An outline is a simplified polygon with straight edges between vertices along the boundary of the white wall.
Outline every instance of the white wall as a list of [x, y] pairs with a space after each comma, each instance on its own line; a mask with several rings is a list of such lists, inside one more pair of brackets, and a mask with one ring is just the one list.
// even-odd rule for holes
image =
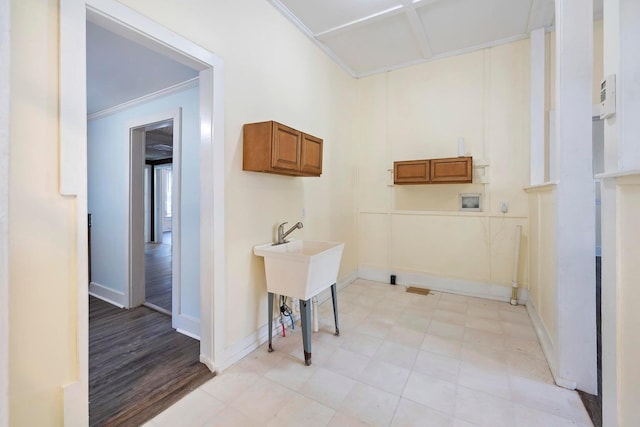
[[155, 114], [174, 111], [177, 107], [182, 109], [182, 138], [181, 247], [181, 312], [198, 319], [200, 314], [199, 249], [199, 104], [198, 88], [195, 87], [100, 118], [88, 121], [88, 208], [92, 216], [92, 282], [119, 293], [124, 293], [128, 280], [127, 262], [128, 252], [128, 236], [127, 232], [129, 188], [129, 135], [128, 122]]
[[[391, 272], [398, 274], [398, 283], [422, 284], [435, 289], [453, 278], [443, 289], [509, 300], [516, 226], [523, 225], [523, 242], [527, 237], [527, 201], [523, 189], [529, 180], [529, 44], [527, 40], [433, 62], [359, 80], [361, 121], [358, 169], [358, 259], [361, 276], [387, 281]], [[473, 156], [474, 164], [488, 163], [489, 184], [482, 184], [476, 174], [474, 184], [386, 185], [393, 181], [388, 169], [393, 168], [393, 161], [457, 156], [457, 137], [464, 137], [466, 154]], [[484, 212], [459, 212], [458, 194], [482, 192]], [[526, 247], [522, 246], [519, 283], [526, 287], [528, 280]], [[498, 209], [502, 200], [510, 205], [505, 215]]]

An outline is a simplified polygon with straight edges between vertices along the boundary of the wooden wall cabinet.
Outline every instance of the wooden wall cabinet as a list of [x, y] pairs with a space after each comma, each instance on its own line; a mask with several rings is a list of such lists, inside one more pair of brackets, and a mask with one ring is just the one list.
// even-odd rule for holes
[[430, 182], [430, 160], [414, 160], [412, 161], [404, 161], [394, 162], [394, 184], [426, 184]]
[[274, 121], [245, 124], [243, 130], [243, 170], [279, 174], [293, 176], [320, 176], [322, 172], [322, 154], [323, 140]]
[[420, 160], [398, 161], [394, 162], [394, 184], [427, 184], [450, 183], [472, 183], [472, 157], [456, 157], [452, 158], [426, 159]]

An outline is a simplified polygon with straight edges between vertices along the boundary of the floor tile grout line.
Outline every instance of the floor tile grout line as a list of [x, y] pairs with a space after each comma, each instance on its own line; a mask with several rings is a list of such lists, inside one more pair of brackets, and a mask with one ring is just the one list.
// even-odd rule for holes
[[[497, 332], [479, 329], [466, 326], [466, 320], [469, 315], [469, 311], [472, 306], [470, 297], [461, 301], [449, 301], [440, 299], [432, 308], [431, 315], [438, 309], [437, 306], [440, 301], [447, 303], [442, 305], [446, 310], [447, 304], [465, 304], [464, 313], [458, 313], [465, 318], [465, 324], [461, 325], [463, 328], [463, 335], [461, 340], [454, 339], [450, 336], [442, 336], [434, 335], [436, 338], [457, 343], [461, 347], [457, 357], [452, 357], [450, 353], [442, 354], [423, 347], [430, 334], [428, 332], [432, 323], [433, 317], [429, 317], [425, 330], [420, 330], [422, 334], [422, 342], [416, 345], [408, 345], [415, 351], [408, 372], [408, 376], [404, 379], [402, 388], [398, 394], [389, 391], [372, 384], [370, 384], [359, 378], [347, 377], [357, 383], [397, 397], [397, 402], [393, 410], [390, 423], [391, 424], [398, 414], [398, 413], [403, 398], [417, 404], [428, 408], [438, 413], [441, 413], [449, 418], [457, 419], [456, 414], [459, 405], [458, 398], [462, 387], [474, 393], [482, 393], [492, 398], [507, 402], [509, 410], [515, 422], [516, 417], [515, 410], [517, 405], [547, 414], [556, 416], [560, 416], [552, 411], [547, 411], [536, 405], [525, 404], [517, 402], [515, 400], [512, 378], [517, 377], [521, 377], [509, 370], [510, 365], [507, 361], [506, 357], [506, 353], [510, 351], [507, 345], [507, 341], [511, 339], [516, 340], [523, 337], [518, 336], [516, 331], [511, 330], [508, 334], [502, 327], [503, 324], [517, 324], [525, 327], [527, 326], [507, 317], [502, 317], [499, 319], [485, 319], [489, 322], [497, 322], [500, 326], [501, 332]], [[501, 351], [504, 358], [500, 361], [487, 354], [480, 353], [480, 357], [485, 357], [489, 360], [504, 365], [499, 371], [504, 373], [508, 379], [507, 387], [509, 394], [509, 400], [503, 397], [495, 394], [473, 388], [466, 387], [460, 384], [460, 373], [463, 357], [465, 344], [469, 344], [470, 348], [480, 343], [465, 340], [467, 330], [472, 330], [482, 333], [494, 334], [502, 338], [504, 347]], [[454, 384], [455, 388], [453, 407], [453, 415], [445, 414], [438, 410], [408, 398], [403, 395], [409, 381], [412, 375], [417, 372], [415, 369], [418, 358], [422, 351], [429, 354], [440, 357], [445, 357], [453, 360], [457, 360], [457, 376]], [[390, 337], [391, 333], [387, 333], [384, 337], [374, 336], [369, 336], [379, 340], [376, 350], [372, 356], [365, 356], [369, 362], [376, 360], [376, 355], [384, 343], [393, 343], [397, 345], [405, 345], [404, 343], [396, 342]], [[368, 317], [375, 314], [375, 310], [363, 304], [364, 315], [356, 317], [354, 321], [354, 328]], [[342, 412], [326, 405], [320, 401], [310, 397], [300, 391], [285, 387], [297, 395], [305, 397], [333, 410], [337, 414]], [[415, 308], [419, 310], [419, 307], [411, 307], [411, 301], [407, 299], [403, 301], [399, 297], [396, 302], [394, 297], [394, 301], [398, 304], [393, 307]], [[397, 317], [389, 316], [390, 322], [389, 330], [399, 325]], [[374, 303], [379, 304], [380, 298], [385, 298], [382, 294], [383, 288], [376, 286], [376, 294], [379, 298]], [[546, 384], [546, 381], [533, 377], [522, 376], [526, 380]], [[381, 357], [380, 361], [404, 368], [404, 366], [390, 362]], [[562, 419], [581, 421], [582, 418], [568, 418], [563, 415]], [[441, 320], [443, 323], [455, 324], [447, 320]], [[512, 353], [517, 354], [519, 349], [513, 348]], [[507, 313], [515, 313], [511, 310], [501, 310]], [[346, 349], [342, 349], [357, 354], [362, 354]], [[495, 311], [500, 311], [501, 307], [497, 307]], [[519, 352], [526, 356], [528, 352]], [[308, 379], [304, 382], [302, 387], [310, 380]], [[474, 306], [484, 308], [484, 306], [478, 305]], [[260, 376], [264, 377], [265, 373], [261, 373]], [[541, 363], [546, 363], [546, 360], [542, 360]], [[532, 359], [532, 363], [538, 360]], [[433, 378], [441, 379], [437, 376]]]

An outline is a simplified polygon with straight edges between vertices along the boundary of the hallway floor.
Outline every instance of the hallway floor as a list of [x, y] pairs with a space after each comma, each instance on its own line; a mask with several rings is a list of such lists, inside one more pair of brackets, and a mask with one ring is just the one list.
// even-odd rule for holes
[[299, 325], [285, 337], [274, 338], [274, 353], [268, 353], [264, 345], [191, 393], [148, 423], [149, 427], [172, 426], [411, 426], [488, 427], [593, 426], [577, 393], [555, 386], [525, 307], [506, 303], [442, 293], [432, 293], [427, 296], [407, 293], [404, 287], [357, 280], [339, 292], [340, 337], [334, 336], [332, 309], [330, 300], [322, 304], [320, 310], [320, 332], [313, 334], [312, 345], [313, 365], [305, 367]]
[[163, 238], [162, 243], [145, 243], [145, 301], [161, 308], [171, 313], [172, 309], [172, 232], [163, 232]]
[[171, 318], [143, 306], [128, 310], [118, 308], [94, 297], [90, 297], [89, 302], [89, 404], [90, 426], [138, 425], [150, 419], [214, 376], [206, 366], [199, 362], [199, 341], [181, 334], [171, 328]]

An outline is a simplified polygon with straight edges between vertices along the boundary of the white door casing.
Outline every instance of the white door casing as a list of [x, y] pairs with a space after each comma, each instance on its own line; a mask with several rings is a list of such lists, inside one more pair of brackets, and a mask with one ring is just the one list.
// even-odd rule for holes
[[60, 194], [76, 197], [77, 237], [77, 319], [78, 379], [63, 386], [64, 412], [64, 425], [69, 426], [84, 426], [88, 424], [88, 332], [87, 196], [86, 131], [87, 127], [86, 100], [86, 19], [100, 22], [112, 31], [122, 31], [134, 36], [137, 42], [160, 49], [167, 55], [200, 71], [200, 242], [200, 282], [201, 304], [200, 333], [200, 360], [213, 370], [223, 362], [225, 321], [224, 180], [223, 62], [217, 56], [138, 13], [112, 0], [60, 0]]
[[174, 110], [137, 118], [127, 123], [127, 127], [130, 131], [129, 184], [129, 214], [126, 233], [129, 244], [128, 264], [129, 282], [125, 290], [125, 299], [128, 303], [128, 307], [135, 307], [145, 303], [144, 230], [144, 169], [145, 127], [154, 124], [171, 120], [173, 124], [173, 160], [174, 164], [172, 201], [174, 212], [175, 227], [172, 238], [172, 327], [179, 329], [184, 329], [178, 320], [180, 315], [181, 275], [180, 263], [181, 259], [180, 207], [181, 187], [180, 179], [181, 165], [181, 108]]

